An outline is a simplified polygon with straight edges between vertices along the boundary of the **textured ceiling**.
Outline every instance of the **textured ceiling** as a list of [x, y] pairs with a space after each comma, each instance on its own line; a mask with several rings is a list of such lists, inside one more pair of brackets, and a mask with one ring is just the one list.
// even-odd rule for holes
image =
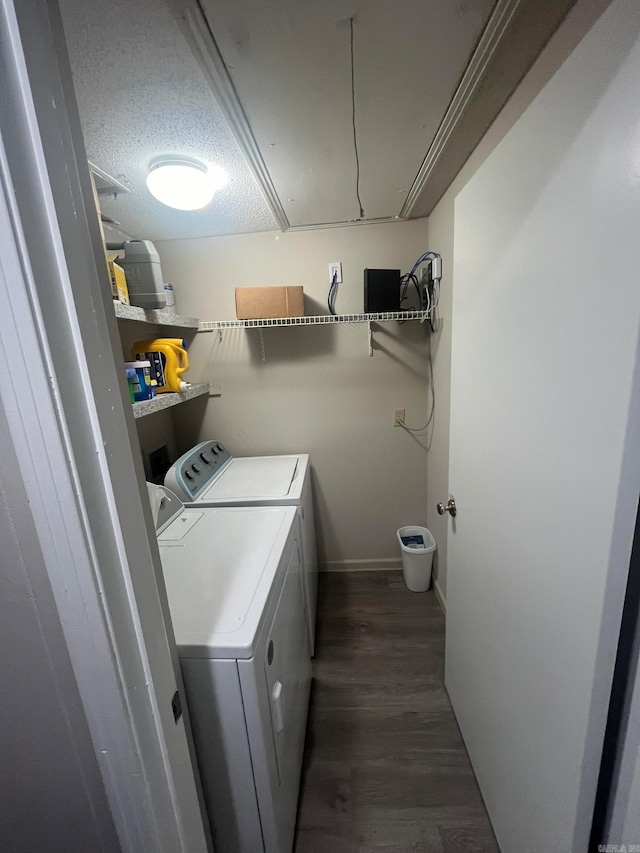
[[[361, 168], [361, 196], [366, 219], [397, 217], [495, 3], [490, 0], [203, 0], [203, 8], [282, 206], [292, 226], [350, 221], [359, 217], [351, 108], [350, 17], [354, 18], [356, 116]], [[119, 222], [126, 233], [151, 239], [183, 238], [274, 229], [278, 224], [171, 9], [182, 4], [197, 9], [196, 0], [60, 0], [89, 160], [131, 188], [131, 194], [103, 198], [103, 211]], [[231, 179], [204, 211], [178, 212], [152, 199], [144, 184], [150, 161], [159, 154], [185, 153], [220, 164]]]
[[[88, 157], [95, 164], [127, 185], [133, 191], [116, 198], [102, 197], [102, 211], [120, 222], [125, 233], [156, 240], [269, 230], [278, 227], [210, 89], [188, 47], [180, 29], [163, 0], [59, 0], [61, 8]], [[181, 212], [164, 206], [149, 195], [145, 183], [148, 165], [155, 156], [169, 153], [189, 154], [221, 165], [231, 177], [226, 187], [217, 193], [211, 205], [202, 211]]]
[[360, 163], [362, 204], [367, 219], [398, 215], [494, 5], [494, 0], [280, 0], [202, 0], [204, 10], [291, 225], [333, 222], [358, 218], [359, 210], [355, 191], [356, 169], [353, 142], [349, 18], [354, 17], [354, 52], [356, 119]]

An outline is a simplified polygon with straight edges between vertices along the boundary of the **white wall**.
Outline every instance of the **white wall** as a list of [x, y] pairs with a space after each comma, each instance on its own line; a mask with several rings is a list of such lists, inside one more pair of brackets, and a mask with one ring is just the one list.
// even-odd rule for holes
[[577, 0], [576, 4], [450, 187], [429, 217], [430, 247], [443, 256], [443, 274], [440, 307], [444, 322], [441, 332], [435, 335], [432, 344], [434, 375], [437, 403], [428, 456], [427, 519], [438, 545], [434, 566], [438, 589], [446, 603], [447, 539], [449, 523], [448, 517], [437, 516], [436, 506], [439, 501], [445, 501], [449, 494], [449, 460], [452, 298], [454, 275], [454, 211], [456, 198], [479, 168], [553, 75], [608, 5], [611, 0]]
[[[237, 455], [309, 451], [314, 469], [320, 560], [331, 568], [398, 565], [397, 527], [407, 523], [426, 523], [426, 447], [423, 440], [391, 425], [393, 408], [405, 408], [409, 425], [423, 426], [428, 414], [428, 369], [426, 328], [415, 322], [400, 326], [393, 322], [377, 328], [374, 357], [368, 357], [366, 325], [351, 325], [265, 330], [266, 363], [262, 364], [258, 331], [244, 330], [199, 334], [190, 351], [193, 365], [191, 380], [206, 380], [222, 388], [221, 398], [210, 398], [202, 424], [194, 417], [175, 419], [181, 445], [203, 438], [219, 438]], [[339, 314], [363, 311], [363, 270], [366, 266], [408, 269], [427, 246], [426, 220], [407, 222], [332, 228], [282, 234], [270, 233], [158, 243], [165, 279], [175, 285], [178, 311], [205, 320], [235, 318], [234, 287], [258, 285], [304, 285], [307, 314], [326, 314], [329, 261], [342, 261], [344, 282], [339, 286], [336, 307]]]

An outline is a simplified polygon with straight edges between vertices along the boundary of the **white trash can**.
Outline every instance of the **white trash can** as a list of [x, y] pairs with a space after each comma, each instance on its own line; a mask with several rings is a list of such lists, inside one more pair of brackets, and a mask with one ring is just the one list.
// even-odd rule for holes
[[419, 526], [405, 526], [396, 531], [401, 550], [404, 581], [409, 590], [416, 592], [426, 592], [430, 586], [432, 569], [433, 555], [436, 549], [436, 543], [431, 533], [427, 528]]

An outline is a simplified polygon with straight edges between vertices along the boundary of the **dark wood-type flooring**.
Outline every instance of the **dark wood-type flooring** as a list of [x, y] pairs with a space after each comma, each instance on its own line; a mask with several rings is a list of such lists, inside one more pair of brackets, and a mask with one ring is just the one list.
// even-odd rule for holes
[[321, 574], [320, 579], [316, 656], [298, 818], [295, 853], [371, 853], [457, 853], [461, 851], [499, 852], [444, 685], [444, 619], [433, 593], [417, 594], [407, 591], [400, 571]]

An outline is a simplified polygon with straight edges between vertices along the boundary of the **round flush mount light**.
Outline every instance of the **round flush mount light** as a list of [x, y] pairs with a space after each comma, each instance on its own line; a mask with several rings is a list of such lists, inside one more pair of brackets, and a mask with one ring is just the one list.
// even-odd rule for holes
[[229, 178], [222, 168], [212, 164], [207, 164], [194, 158], [179, 156], [157, 158], [151, 163], [146, 181], [147, 187], [153, 196], [162, 203], [170, 207], [181, 210], [198, 210], [208, 205], [214, 197], [215, 192], [223, 187]]

